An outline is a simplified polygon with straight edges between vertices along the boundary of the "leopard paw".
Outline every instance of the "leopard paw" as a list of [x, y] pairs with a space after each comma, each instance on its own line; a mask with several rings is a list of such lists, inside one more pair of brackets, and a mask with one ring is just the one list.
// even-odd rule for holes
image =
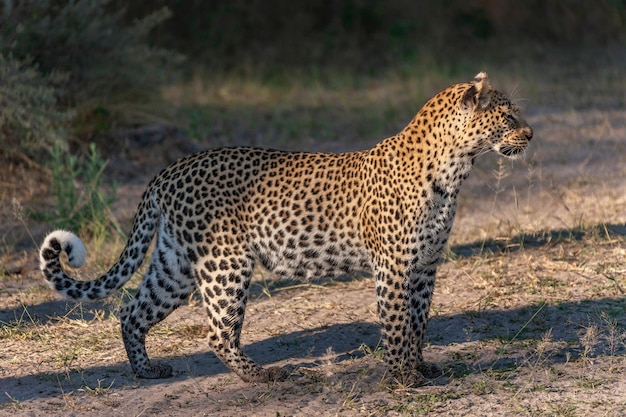
[[426, 379], [419, 371], [415, 370], [410, 371], [396, 372], [390, 372], [390, 382], [404, 388], [415, 388], [423, 385], [426, 383]]
[[426, 378], [431, 379], [441, 377], [444, 373], [442, 367], [434, 363], [430, 363], [422, 362], [417, 366], [417, 370]]
[[167, 378], [171, 377], [173, 373], [173, 369], [170, 365], [164, 364], [158, 365], [150, 365], [140, 370], [135, 371], [136, 376], [140, 378], [151, 379], [156, 379]]
[[254, 375], [247, 375], [243, 377], [244, 381], [254, 383], [258, 383], [277, 382], [282, 381], [287, 379], [291, 373], [288, 369], [279, 367], [270, 367], [266, 368], [262, 368]]

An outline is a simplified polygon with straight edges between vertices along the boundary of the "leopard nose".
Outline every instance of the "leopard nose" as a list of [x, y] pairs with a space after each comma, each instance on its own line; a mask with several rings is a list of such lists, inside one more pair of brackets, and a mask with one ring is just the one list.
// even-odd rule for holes
[[533, 137], [533, 131], [531, 127], [530, 126], [526, 126], [523, 130], [523, 132], [522, 132], [527, 141], [530, 141]]

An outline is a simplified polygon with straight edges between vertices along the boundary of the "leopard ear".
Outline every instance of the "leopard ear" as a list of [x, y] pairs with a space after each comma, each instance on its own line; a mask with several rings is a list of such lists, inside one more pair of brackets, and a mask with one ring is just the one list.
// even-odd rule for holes
[[476, 75], [471, 83], [471, 87], [464, 94], [462, 102], [465, 107], [469, 109], [483, 109], [488, 106], [491, 98], [491, 94], [492, 89], [487, 76], [486, 72], [481, 72]]

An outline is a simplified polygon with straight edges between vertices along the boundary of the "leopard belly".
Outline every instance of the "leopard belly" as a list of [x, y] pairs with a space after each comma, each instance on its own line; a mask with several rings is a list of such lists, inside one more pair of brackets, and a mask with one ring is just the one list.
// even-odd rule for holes
[[253, 242], [253, 251], [258, 261], [266, 268], [275, 275], [282, 278], [291, 278], [303, 280], [329, 278], [360, 271], [367, 272], [372, 270], [370, 258], [362, 245], [354, 233], [342, 232], [330, 232], [324, 233], [320, 231], [309, 234], [302, 234], [285, 237], [278, 231], [277, 236], [261, 238]]

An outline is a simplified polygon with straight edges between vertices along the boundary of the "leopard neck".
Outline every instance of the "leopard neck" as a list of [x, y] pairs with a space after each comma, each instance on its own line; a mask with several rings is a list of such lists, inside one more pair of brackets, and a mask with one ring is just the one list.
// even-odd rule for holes
[[442, 113], [435, 121], [431, 115], [427, 103], [416, 116], [400, 133], [383, 141], [377, 146], [390, 164], [394, 165], [401, 175], [409, 174], [414, 180], [417, 187], [427, 185], [445, 194], [456, 195], [462, 183], [470, 173], [476, 154], [472, 150], [465, 147], [462, 139], [463, 129], [468, 117], [460, 112], [447, 115]]

